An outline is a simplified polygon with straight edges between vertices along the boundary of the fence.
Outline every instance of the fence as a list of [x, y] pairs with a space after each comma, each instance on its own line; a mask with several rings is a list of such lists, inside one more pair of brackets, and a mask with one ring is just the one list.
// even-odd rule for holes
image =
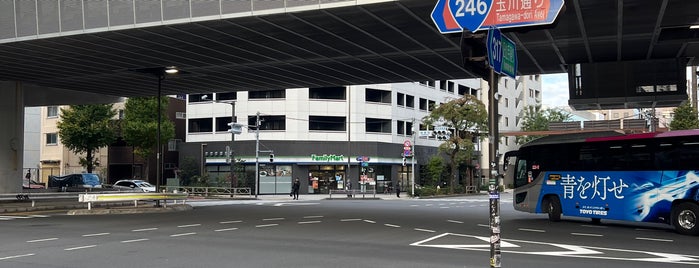
[[361, 194], [362, 198], [367, 198], [367, 195], [371, 195], [371, 198], [376, 198], [376, 190], [367, 190], [363, 191], [359, 189], [355, 189], [353, 190], [329, 190], [329, 198], [332, 199], [334, 193], [335, 194], [342, 194], [346, 196], [348, 198], [352, 198], [357, 197]]
[[180, 192], [187, 193], [191, 195], [210, 196], [220, 196], [224, 195], [233, 197], [240, 196], [245, 196], [249, 197], [253, 194], [250, 187], [240, 188], [216, 187], [204, 187], [182, 186], [177, 186], [175, 187], [171, 186], [167, 186], [166, 188], [168, 192]]

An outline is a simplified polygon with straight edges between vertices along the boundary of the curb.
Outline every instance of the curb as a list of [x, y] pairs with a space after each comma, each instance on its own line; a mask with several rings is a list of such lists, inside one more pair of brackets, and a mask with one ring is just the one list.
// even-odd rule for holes
[[167, 207], [151, 207], [113, 208], [94, 208], [90, 210], [86, 209], [81, 209], [71, 210], [67, 212], [67, 215], [97, 215], [130, 214], [153, 213], [162, 213], [173, 212], [188, 211], [193, 209], [192, 205], [184, 204], [178, 204], [176, 205], [170, 205]]

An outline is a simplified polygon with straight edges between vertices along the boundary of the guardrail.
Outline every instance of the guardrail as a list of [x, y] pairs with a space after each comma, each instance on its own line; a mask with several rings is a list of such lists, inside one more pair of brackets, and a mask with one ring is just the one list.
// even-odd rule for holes
[[332, 199], [333, 194], [342, 194], [347, 195], [347, 198], [352, 198], [356, 197], [361, 194], [362, 198], [366, 198], [367, 195], [371, 195], [371, 198], [376, 198], [376, 190], [362, 191], [360, 190], [362, 189], [356, 189], [352, 190], [329, 190], [329, 198]]
[[14, 200], [23, 201], [31, 201], [32, 205], [30, 206], [35, 207], [37, 200], [43, 200], [66, 199], [75, 199], [78, 195], [78, 193], [54, 192], [23, 192], [25, 193], [20, 193], [0, 194], [0, 200], [5, 201], [10, 201]]
[[164, 207], [167, 207], [167, 200], [174, 200], [176, 205], [177, 200], [183, 200], [183, 205], [188, 196], [188, 193], [140, 193], [135, 192], [131, 193], [92, 193], [80, 194], [78, 197], [79, 202], [88, 204], [88, 210], [91, 210], [92, 203], [99, 202], [117, 202], [134, 201], [134, 207], [138, 207], [138, 201], [164, 200]]
[[218, 195], [227, 195], [232, 197], [241, 196], [251, 196], [252, 192], [250, 187], [237, 188], [217, 187], [204, 187], [182, 186], [175, 187], [169, 186], [164, 188], [166, 188], [168, 192], [180, 192], [187, 193], [191, 195], [211, 196]]

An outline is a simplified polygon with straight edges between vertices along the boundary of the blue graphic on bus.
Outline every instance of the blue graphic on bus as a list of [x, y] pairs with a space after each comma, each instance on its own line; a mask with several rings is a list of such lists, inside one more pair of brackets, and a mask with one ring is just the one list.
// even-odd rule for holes
[[[554, 194], [560, 197], [562, 209], [566, 215], [573, 216], [634, 221], [655, 222], [665, 222], [669, 220], [673, 200], [682, 199], [699, 200], [699, 176], [696, 171], [616, 171], [600, 172], [596, 171], [562, 172], [551, 171], [545, 173], [541, 196], [549, 194]], [[535, 211], [542, 213], [541, 201]]]

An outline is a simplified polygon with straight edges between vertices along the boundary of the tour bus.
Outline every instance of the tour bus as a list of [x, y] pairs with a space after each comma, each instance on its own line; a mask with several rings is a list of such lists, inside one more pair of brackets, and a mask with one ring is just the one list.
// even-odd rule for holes
[[506, 153], [504, 167], [508, 166], [510, 158], [514, 157], [514, 179], [513, 205], [516, 210], [534, 213], [547, 213], [550, 221], [560, 221], [561, 215], [591, 218], [597, 224], [603, 219], [643, 222], [656, 222], [670, 224], [681, 234], [699, 235], [697, 219], [699, 212], [699, 129], [635, 134], [625, 134], [609, 131], [546, 136], [523, 145], [519, 150]]

